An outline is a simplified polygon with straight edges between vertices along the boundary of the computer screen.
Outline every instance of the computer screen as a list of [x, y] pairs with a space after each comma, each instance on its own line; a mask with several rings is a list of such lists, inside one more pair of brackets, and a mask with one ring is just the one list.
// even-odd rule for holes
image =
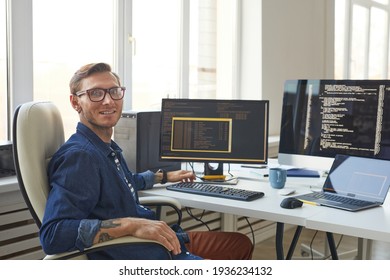
[[269, 101], [260, 100], [227, 100], [205, 99], [163, 99], [161, 112], [160, 159], [165, 160], [179, 160], [183, 162], [228, 163], [240, 163], [263, 164], [267, 163], [268, 157], [268, 135]]
[[287, 80], [284, 86], [284, 90], [278, 159], [280, 164], [320, 170], [329, 170], [336, 154], [344, 154], [386, 159], [390, 159], [390, 80]]
[[159, 144], [161, 112], [148, 110], [140, 111], [123, 111], [122, 115], [114, 129], [114, 139], [118, 145], [122, 148], [122, 152], [128, 166], [132, 172], [138, 173], [150, 170], [156, 173], [160, 168], [169, 171], [177, 170], [181, 169], [181, 162], [177, 161], [161, 161], [159, 157]]

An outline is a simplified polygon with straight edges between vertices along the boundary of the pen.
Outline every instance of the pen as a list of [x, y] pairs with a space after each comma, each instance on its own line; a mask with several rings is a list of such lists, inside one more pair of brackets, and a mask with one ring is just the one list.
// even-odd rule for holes
[[305, 200], [301, 199], [299, 199], [300, 201], [306, 204], [317, 206], [320, 206], [320, 204], [315, 202]]

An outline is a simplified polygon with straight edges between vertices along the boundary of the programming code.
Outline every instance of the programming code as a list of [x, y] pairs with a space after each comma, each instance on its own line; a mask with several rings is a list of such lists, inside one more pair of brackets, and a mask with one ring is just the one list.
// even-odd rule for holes
[[372, 87], [325, 84], [319, 97], [321, 106], [321, 117], [322, 115], [320, 149], [335, 149], [365, 151], [371, 152], [376, 156], [380, 151], [380, 144], [382, 129], [383, 110], [385, 91], [385, 86]]
[[262, 163], [267, 161], [268, 145], [268, 101], [250, 100], [183, 99], [164, 99], [162, 105], [161, 133], [160, 142], [160, 155], [162, 159], [180, 159], [190, 161], [204, 161], [245, 162]]
[[176, 118], [174, 117], [172, 121], [172, 129], [173, 133], [171, 150], [176, 151], [202, 151], [231, 152], [231, 133], [232, 119], [226, 119], [216, 118], [212, 119], [206, 118]]

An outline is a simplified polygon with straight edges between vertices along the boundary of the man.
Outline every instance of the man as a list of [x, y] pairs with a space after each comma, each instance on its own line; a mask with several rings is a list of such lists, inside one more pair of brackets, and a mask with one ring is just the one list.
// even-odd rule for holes
[[[104, 63], [85, 65], [75, 73], [70, 82], [70, 103], [79, 115], [80, 121], [77, 126], [77, 130], [53, 157], [48, 167], [48, 175], [51, 188], [40, 233], [41, 244], [46, 253], [53, 254], [77, 249], [81, 251], [99, 242], [128, 235], [161, 242], [171, 252], [173, 259], [199, 259], [203, 258], [220, 259], [251, 259], [252, 244], [246, 236], [238, 233], [208, 232], [177, 233], [164, 222], [155, 219], [155, 213], [138, 202], [137, 190], [153, 188], [153, 184], [165, 181], [173, 182], [180, 181], [194, 181], [193, 172], [183, 170], [154, 173], [150, 171], [134, 174], [129, 170], [119, 147], [112, 139], [113, 128], [121, 116], [125, 89], [121, 84], [118, 75], [112, 72], [110, 66]], [[167, 257], [166, 252], [153, 243], [149, 245], [127, 245], [88, 254], [90, 259], [162, 259]], [[184, 245], [187, 236], [190, 242], [186, 245], [194, 254], [189, 253]]]

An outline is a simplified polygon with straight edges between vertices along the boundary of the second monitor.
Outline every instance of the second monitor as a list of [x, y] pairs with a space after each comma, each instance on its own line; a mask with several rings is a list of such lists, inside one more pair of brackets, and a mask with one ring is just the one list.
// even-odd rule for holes
[[[160, 139], [160, 160], [179, 160], [183, 162], [205, 162], [204, 175], [223, 175], [223, 163], [266, 164], [268, 159], [268, 147], [269, 101], [263, 100], [227, 100], [205, 99], [162, 99]], [[210, 168], [210, 163], [220, 163], [216, 169]]]
[[390, 80], [317, 80], [289, 80], [285, 82], [284, 91], [278, 160], [281, 165], [290, 165], [301, 168], [310, 168], [327, 171], [329, 170], [337, 154], [351, 155], [384, 159], [390, 159]]

